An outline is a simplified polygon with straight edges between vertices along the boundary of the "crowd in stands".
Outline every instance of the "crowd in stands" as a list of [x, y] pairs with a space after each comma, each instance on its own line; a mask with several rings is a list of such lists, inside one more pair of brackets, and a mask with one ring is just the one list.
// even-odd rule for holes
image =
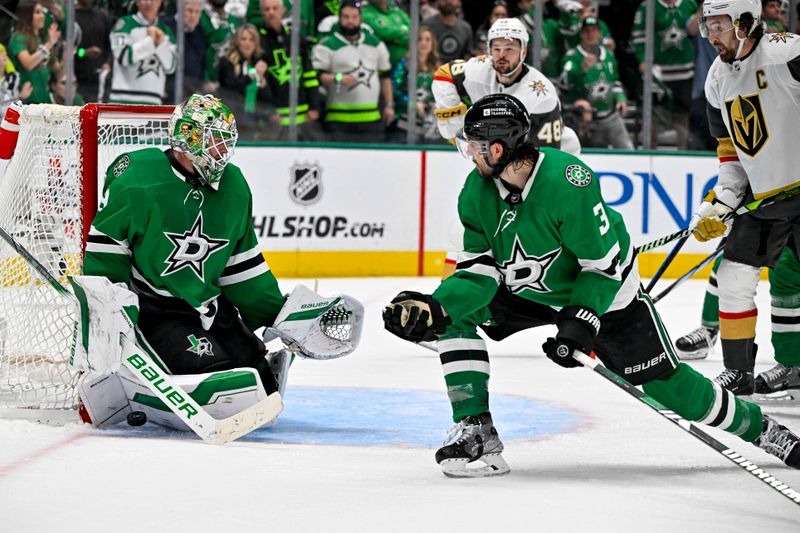
[[[584, 147], [632, 148], [643, 141], [633, 133], [640, 130], [645, 41], [646, 2], [639, 0], [546, 0], [540, 30], [536, 28], [535, 0], [422, 0], [416, 57], [409, 57], [410, 32], [409, 1], [397, 0], [184, 0], [184, 13], [176, 14], [176, 2], [165, 0], [75, 0], [74, 74], [64, 71], [66, 20], [63, 0], [11, 0], [0, 7], [0, 117], [15, 98], [27, 103], [65, 103], [65, 85], [71, 74], [75, 87], [74, 105], [87, 102], [174, 103], [182, 96], [199, 91], [218, 95], [235, 110], [242, 138], [258, 140], [286, 140], [291, 117], [291, 6], [300, 8], [301, 34], [295, 115], [300, 140], [343, 142], [406, 142], [409, 66], [417, 64], [415, 124], [417, 144], [442, 142], [437, 132], [431, 86], [436, 68], [445, 63], [487, 54], [487, 30], [496, 19], [518, 17], [531, 35], [527, 63], [534, 57], [534, 33], [540, 34], [540, 70], [559, 88], [565, 122], [578, 132]], [[704, 76], [717, 53], [698, 33], [701, 0], [656, 0], [655, 4], [654, 101], [653, 143], [682, 149], [713, 150], [706, 123], [703, 89]], [[763, 16], [768, 32], [787, 32], [787, 1], [763, 0]], [[177, 55], [176, 34], [182, 22], [185, 43], [181, 59]], [[183, 68], [182, 95], [175, 95], [174, 76], [177, 68]]]

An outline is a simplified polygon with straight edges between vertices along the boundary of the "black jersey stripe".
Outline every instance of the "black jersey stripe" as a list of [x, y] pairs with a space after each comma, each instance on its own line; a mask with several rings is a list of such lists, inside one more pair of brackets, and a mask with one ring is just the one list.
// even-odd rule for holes
[[489, 362], [488, 352], [481, 350], [456, 350], [454, 351], [445, 352], [440, 354], [440, 360], [442, 364], [452, 363], [458, 361], [480, 361]]
[[800, 316], [780, 316], [773, 314], [771, 316], [771, 320], [773, 324], [786, 324], [793, 325], [800, 324]]
[[232, 265], [226, 266], [223, 271], [221, 277], [230, 276], [261, 266], [265, 261], [263, 256], [259, 252], [259, 254], [251, 258]]
[[95, 233], [90, 233], [86, 242], [98, 244], [119, 246], [123, 246], [122, 244], [108, 236], [103, 234]]
[[480, 255], [480, 256], [457, 263], [456, 268], [458, 270], [464, 270], [468, 269], [474, 265], [481, 264], [495, 268], [496, 264], [494, 260], [491, 256], [486, 254]]

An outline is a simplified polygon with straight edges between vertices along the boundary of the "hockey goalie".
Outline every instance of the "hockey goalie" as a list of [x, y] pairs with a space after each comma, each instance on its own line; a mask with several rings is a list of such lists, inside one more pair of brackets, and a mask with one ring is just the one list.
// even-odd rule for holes
[[[330, 359], [352, 353], [360, 339], [363, 308], [356, 299], [343, 295], [325, 298], [302, 286], [284, 297], [259, 248], [252, 221], [252, 196], [240, 169], [229, 162], [237, 139], [236, 121], [229, 108], [214, 96], [194, 94], [176, 108], [170, 120], [170, 149], [147, 148], [120, 155], [108, 168], [103, 197], [88, 237], [83, 275], [71, 281], [82, 312], [71, 364], [83, 373], [78, 387], [88, 421], [99, 426], [115, 424], [133, 412], [143, 412], [148, 420], [174, 428], [197, 430], [205, 411], [213, 418], [205, 423], [213, 425], [270, 400], [269, 408], [247, 423], [255, 427], [270, 422], [280, 411], [288, 369], [295, 355], [317, 359]], [[264, 327], [264, 340], [254, 333]], [[278, 347], [268, 353], [265, 344]], [[230, 424], [241, 427], [242, 419]]]

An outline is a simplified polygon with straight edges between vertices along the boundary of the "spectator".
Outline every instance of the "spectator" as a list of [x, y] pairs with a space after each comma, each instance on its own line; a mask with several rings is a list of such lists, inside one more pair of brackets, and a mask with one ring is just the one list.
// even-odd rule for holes
[[607, 25], [603, 21], [599, 19], [598, 4], [597, 0], [569, 0], [556, 3], [560, 11], [559, 23], [560, 27], [560, 32], [564, 39], [563, 50], [570, 50], [579, 44], [581, 40], [579, 33], [581, 28], [582, 21], [588, 17], [593, 17], [598, 19], [601, 32], [601, 44], [613, 52], [616, 48], [616, 44]]
[[[58, 65], [52, 71], [49, 83], [49, 87], [50, 91], [49, 96], [50, 98], [49, 103], [61, 105], [66, 105], [65, 96], [67, 78], [67, 74], [63, 66]], [[72, 105], [81, 106], [86, 103], [78, 90], [78, 83], [74, 75], [72, 81], [76, 91], [73, 97]]]
[[17, 21], [16, 31], [12, 34], [9, 47], [10, 56], [19, 68], [20, 82], [24, 87], [25, 82], [30, 82], [33, 88], [29, 96], [22, 101], [26, 103], [49, 103], [49, 94], [48, 83], [51, 69], [56, 65], [57, 61], [53, 51], [61, 36], [56, 24], [51, 24], [46, 31], [46, 41], [41, 36], [45, 27], [45, 10], [39, 2], [23, 1], [18, 6], [16, 11]]
[[[183, 94], [192, 94], [202, 87], [207, 71], [207, 61], [209, 46], [207, 37], [199, 23], [203, 12], [204, 0], [184, 0], [183, 22], [184, 26], [183, 71], [183, 81], [182, 94], [174, 95], [174, 76], [169, 76], [167, 82], [168, 102], [178, 102], [183, 100]], [[174, 34], [177, 29], [177, 14], [162, 18], [163, 23], [168, 26]]]
[[233, 39], [232, 45], [226, 56], [219, 61], [219, 92], [232, 109], [235, 116], [240, 117], [238, 121], [240, 133], [254, 137], [275, 138], [279, 124], [279, 118], [270, 104], [270, 96], [266, 76], [267, 65], [263, 58], [263, 52], [260, 45], [258, 30], [252, 24], [246, 23], [239, 27]]
[[205, 82], [204, 91], [213, 93], [218, 85], [219, 62], [228, 52], [231, 40], [240, 25], [239, 20], [226, 12], [227, 0], [207, 0], [200, 21], [200, 26], [205, 34], [208, 45], [206, 49], [206, 71], [204, 76]]
[[162, 0], [136, 0], [138, 11], [135, 15], [124, 16], [117, 21], [110, 36], [112, 52], [115, 59], [110, 97], [110, 102], [154, 104], [163, 103], [167, 75], [175, 71], [177, 61], [173, 35], [168, 26], [157, 20]]
[[364, 23], [370, 26], [375, 34], [386, 46], [389, 52], [392, 70], [401, 59], [405, 57], [409, 49], [409, 41], [410, 19], [408, 14], [393, 4], [393, 0], [371, 0], [369, 4], [363, 8], [362, 14]]
[[[693, 0], [661, 0], [655, 3], [655, 48], [653, 60], [654, 66], [653, 76], [665, 85], [672, 95], [666, 111], [672, 118], [666, 122], [673, 124], [677, 135], [676, 145], [679, 150], [686, 150], [688, 145], [688, 124], [691, 105], [692, 81], [694, 74], [694, 52], [690, 37], [697, 34], [697, 18], [698, 4]], [[639, 64], [640, 74], [645, 72], [645, 35], [646, 3], [642, 3], [636, 13], [632, 34], [632, 39]], [[653, 120], [653, 138], [651, 142], [656, 145], [656, 136], [659, 129], [658, 120]]]
[[582, 23], [580, 32], [581, 44], [567, 53], [564, 59], [562, 79], [566, 92], [567, 99], [571, 102], [580, 99], [587, 99], [593, 111], [592, 119], [589, 123], [589, 136], [585, 140], [585, 146], [607, 148], [633, 149], [633, 144], [624, 124], [623, 115], [627, 109], [627, 99], [619, 78], [616, 60], [612, 52], [601, 44], [601, 32], [598, 19], [594, 17], [586, 17]]
[[[285, 8], [281, 0], [260, 0], [261, 11], [265, 26], [259, 29], [261, 46], [267, 66], [266, 77], [271, 96], [271, 103], [276, 107], [280, 122], [279, 138], [286, 138], [290, 121], [290, 92], [291, 72], [290, 49], [290, 33], [283, 23]], [[311, 65], [309, 54], [305, 41], [300, 42], [300, 61], [298, 65], [298, 104], [296, 110], [296, 124], [298, 124], [298, 137], [304, 140], [321, 140], [321, 131], [317, 126], [319, 115], [319, 84], [316, 72]]]
[[710, 67], [719, 54], [715, 47], [698, 33], [692, 38], [695, 51], [694, 75], [692, 87], [692, 103], [690, 112], [688, 149], [701, 151], [708, 150], [716, 151], [718, 142], [710, 133], [707, 110], [707, 102], [705, 92], [705, 80]]
[[511, 14], [506, 0], [495, 0], [493, 4], [492, 9], [488, 16], [481, 25], [474, 33], [472, 54], [473, 56], [488, 55], [488, 33], [489, 29], [494, 22], [501, 18], [508, 18]]
[[[551, 18], [543, 18], [541, 36], [541, 64], [533, 66], [555, 83], [561, 74], [561, 60], [563, 48], [563, 40], [558, 22]], [[532, 65], [534, 54], [535, 14], [532, 0], [517, 0], [516, 7], [517, 17], [524, 25], [529, 35], [529, 41], [527, 55]]]
[[437, 38], [438, 47], [442, 63], [447, 63], [455, 59], [467, 59], [472, 49], [472, 29], [469, 24], [462, 19], [460, 14], [461, 0], [437, 0], [436, 4], [438, 11], [437, 15], [423, 20], [422, 25], [430, 27]]
[[[76, 55], [74, 59], [74, 68], [77, 84], [80, 88], [76, 93], [81, 95], [84, 101], [97, 102], [100, 91], [98, 85], [101, 80], [105, 80], [111, 69], [112, 57], [109, 38], [113, 25], [112, 17], [106, 10], [95, 7], [95, 0], [77, 0], [75, 11], [75, 21], [80, 29], [80, 38]], [[101, 78], [101, 71], [106, 74]]]
[[788, 24], [783, 12], [783, 9], [781, 0], [762, 0], [762, 20], [766, 25], [766, 33], [782, 33], [788, 31]]
[[[432, 90], [433, 75], [440, 65], [435, 35], [429, 27], [421, 27], [418, 36], [418, 54], [416, 102], [416, 136], [415, 144], [438, 142], [442, 140], [436, 124], [436, 119], [433, 113], [435, 106]], [[397, 136], [396, 141], [401, 143], [406, 141], [405, 137], [407, 126], [407, 105], [409, 97], [407, 89], [408, 76], [409, 72], [408, 65], [409, 57], [407, 56], [399, 61], [393, 72], [394, 97], [396, 104], [396, 110], [398, 117], [398, 133], [402, 133], [404, 137]]]
[[[342, 0], [339, 16], [340, 31], [326, 38], [314, 47], [312, 55], [313, 67], [319, 71], [320, 83], [327, 88], [327, 104], [325, 125], [331, 141], [371, 141], [384, 139], [384, 124], [391, 124], [394, 119], [394, 108], [388, 51], [383, 42], [373, 35], [361, 30], [361, 16], [360, 3], [356, 0]], [[383, 117], [379, 108], [379, 102], [383, 95]]]
[[9, 59], [5, 47], [0, 43], [0, 117], [4, 116], [7, 109], [12, 102], [19, 99], [24, 100], [31, 94], [33, 87], [29, 81], [21, 83], [19, 74], [14, 67], [13, 63]]
[[[291, 18], [291, 13], [293, 5], [300, 4], [300, 26], [301, 36], [310, 40], [316, 34], [315, 9], [314, 0], [283, 0], [283, 4], [288, 18]], [[263, 27], [265, 22], [260, 8], [260, 0], [248, 0], [246, 17], [246, 21], [258, 27]], [[338, 5], [338, 1], [334, 0], [327, 0], [322, 4], [333, 4]]]

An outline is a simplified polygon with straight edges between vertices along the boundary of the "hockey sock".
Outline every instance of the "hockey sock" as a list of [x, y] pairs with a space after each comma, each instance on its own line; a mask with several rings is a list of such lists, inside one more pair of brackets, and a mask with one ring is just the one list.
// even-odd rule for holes
[[763, 418], [760, 407], [753, 403], [743, 400], [697, 372], [685, 363], [681, 363], [677, 369], [667, 378], [653, 380], [643, 385], [644, 391], [658, 402], [686, 419], [717, 427], [740, 437], [747, 442], [753, 442], [763, 430]]
[[774, 269], [769, 270], [771, 306], [772, 340], [776, 361], [787, 366], [800, 366], [800, 264], [793, 250], [787, 246], [783, 251]]
[[454, 338], [439, 341], [437, 345], [439, 351], [449, 399], [453, 410], [453, 419], [456, 423], [467, 416], [475, 416], [489, 410], [488, 398], [489, 361], [485, 343], [482, 339]]
[[705, 293], [701, 317], [701, 325], [710, 329], [719, 329], [719, 299], [717, 291], [717, 281], [716, 274], [722, 257], [720, 256], [714, 261], [707, 288]]

